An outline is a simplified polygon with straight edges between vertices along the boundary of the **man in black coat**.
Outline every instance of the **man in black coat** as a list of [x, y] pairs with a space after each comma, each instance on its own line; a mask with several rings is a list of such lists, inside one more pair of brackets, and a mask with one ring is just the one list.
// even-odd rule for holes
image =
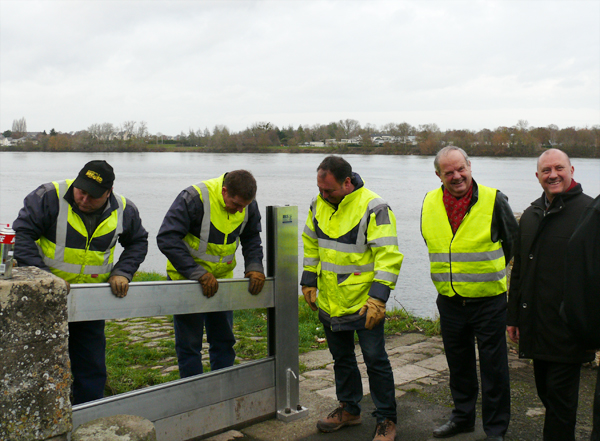
[[[571, 294], [564, 297], [564, 317], [569, 327], [581, 344], [586, 348], [592, 350], [600, 348], [600, 327], [598, 323], [600, 316], [600, 195], [586, 210], [568, 244], [566, 264], [566, 275], [564, 289]], [[595, 394], [593, 416], [593, 430], [590, 441], [600, 441], [600, 370], [599, 368]]]
[[567, 244], [584, 210], [592, 202], [592, 198], [583, 193], [581, 185], [573, 180], [574, 169], [565, 153], [557, 149], [551, 149], [539, 155], [536, 175], [545, 193], [526, 209], [521, 218], [509, 293], [507, 329], [510, 338], [519, 344], [519, 357], [533, 359], [537, 392], [546, 410], [543, 434], [544, 441], [574, 441], [581, 363], [593, 360], [593, 353], [582, 348], [559, 315], [560, 305], [564, 298], [572, 294], [564, 289], [565, 269]]

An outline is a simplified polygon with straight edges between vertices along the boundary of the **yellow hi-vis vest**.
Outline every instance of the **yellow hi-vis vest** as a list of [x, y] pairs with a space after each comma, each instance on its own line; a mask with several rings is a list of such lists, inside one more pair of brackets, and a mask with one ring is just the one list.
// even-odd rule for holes
[[431, 278], [439, 294], [452, 297], [456, 294], [466, 297], [491, 297], [507, 291], [507, 285], [505, 256], [500, 242], [491, 242], [491, 225], [497, 189], [478, 185], [478, 200], [467, 213], [454, 235], [452, 230], [443, 201], [443, 192], [442, 188], [429, 192], [424, 199], [421, 218], [421, 230], [428, 247], [429, 254]]
[[395, 216], [385, 201], [372, 191], [362, 187], [344, 197], [337, 209], [319, 195], [312, 201], [306, 224], [302, 235], [304, 246], [303, 266], [305, 271], [316, 273], [319, 292], [317, 302], [319, 307], [332, 317], [340, 317], [356, 313], [367, 302], [370, 286], [376, 281], [394, 289], [404, 256], [398, 250]]
[[[239, 236], [242, 232], [248, 220], [248, 212], [247, 207], [241, 212], [233, 214], [226, 211], [222, 193], [224, 174], [221, 177], [205, 181], [193, 186], [202, 202], [204, 211], [199, 238], [188, 232], [183, 239], [191, 255], [196, 262], [217, 278], [232, 278], [236, 263], [235, 254], [240, 242]], [[169, 260], [167, 266], [167, 273], [172, 280], [182, 280], [186, 278], [177, 271]], [[209, 242], [211, 226], [223, 235], [223, 243], [213, 243]], [[228, 236], [241, 226], [235, 241], [229, 243]]]
[[[102, 283], [107, 281], [114, 266], [114, 251], [119, 236], [123, 230], [123, 211], [126, 204], [126, 198], [113, 193], [118, 203], [117, 208], [112, 211], [111, 215], [99, 224], [90, 238], [84, 223], [78, 214], [74, 212], [71, 205], [63, 198], [73, 181], [73, 180], [53, 182], [56, 189], [59, 203], [59, 210], [56, 225], [56, 243], [52, 242], [43, 236], [36, 242], [41, 255], [45, 263], [50, 269], [52, 273], [70, 283]], [[75, 247], [71, 244], [84, 244], [84, 246]]]

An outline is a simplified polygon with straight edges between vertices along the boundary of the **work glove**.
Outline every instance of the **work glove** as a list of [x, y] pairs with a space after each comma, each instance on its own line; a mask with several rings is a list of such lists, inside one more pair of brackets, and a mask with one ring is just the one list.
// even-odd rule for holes
[[108, 283], [110, 284], [112, 292], [115, 296], [122, 298], [126, 296], [128, 291], [129, 284], [129, 280], [124, 276], [114, 275], [109, 278]]
[[359, 315], [363, 316], [366, 312], [366, 321], [365, 325], [366, 329], [370, 330], [374, 328], [385, 316], [385, 312], [386, 306], [385, 302], [370, 296], [364, 306], [359, 310]]
[[70, 283], [66, 281], [63, 282], [67, 285], [66, 286], [67, 296], [70, 292]]
[[317, 287], [302, 286], [302, 292], [304, 296], [305, 300], [309, 306], [313, 311], [317, 311], [318, 308], [316, 304], [317, 292]]
[[249, 271], [245, 273], [245, 277], [250, 279], [249, 284], [248, 291], [253, 295], [258, 295], [262, 290], [264, 286], [265, 280], [265, 276], [262, 272], [256, 271]]
[[201, 285], [203, 293], [207, 298], [209, 298], [215, 295], [218, 289], [218, 283], [216, 279], [213, 274], [207, 272], [202, 276], [198, 280]]

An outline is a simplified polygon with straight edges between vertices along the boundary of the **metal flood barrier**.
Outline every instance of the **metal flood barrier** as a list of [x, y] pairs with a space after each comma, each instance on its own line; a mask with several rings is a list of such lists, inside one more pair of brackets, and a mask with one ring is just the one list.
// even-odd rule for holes
[[299, 404], [298, 313], [298, 231], [297, 206], [268, 206], [266, 220], [266, 243], [267, 277], [263, 291], [257, 296], [248, 294], [248, 279], [220, 279], [218, 293], [209, 299], [202, 295], [199, 283], [195, 281], [142, 282], [131, 283], [126, 298], [113, 297], [108, 283], [72, 285], [68, 300], [69, 322], [116, 319], [216, 311], [267, 308], [268, 356], [263, 359], [200, 375], [113, 396], [73, 407], [73, 428], [97, 418], [121, 414], [141, 416], [155, 423], [158, 441], [178, 441], [187, 440], [275, 416], [282, 421], [291, 421], [307, 415], [309, 410]]

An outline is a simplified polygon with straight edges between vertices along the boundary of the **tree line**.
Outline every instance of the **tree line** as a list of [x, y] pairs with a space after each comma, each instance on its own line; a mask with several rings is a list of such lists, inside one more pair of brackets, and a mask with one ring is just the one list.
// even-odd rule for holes
[[[355, 119], [347, 119], [325, 124], [280, 127], [268, 122], [259, 122], [239, 132], [230, 131], [226, 125], [216, 125], [211, 131], [207, 128], [182, 132], [174, 138], [161, 133], [149, 134], [146, 122], [127, 121], [118, 127], [110, 123], [93, 124], [85, 130], [68, 134], [51, 130], [50, 134], [42, 133], [15, 146], [4, 148], [10, 150], [74, 151], [157, 151], [166, 150], [228, 152], [267, 152], [276, 149], [291, 152], [322, 151], [338, 153], [434, 155], [444, 145], [455, 145], [475, 156], [537, 156], [541, 150], [553, 147], [560, 148], [573, 157], [600, 157], [600, 125], [582, 128], [569, 127], [560, 129], [555, 125], [544, 127], [531, 127], [526, 120], [519, 120], [515, 126], [475, 131], [463, 129], [453, 129], [442, 131], [435, 123], [413, 126], [406, 122], [385, 124], [379, 128], [371, 124], [362, 125]], [[27, 125], [23, 117], [13, 128], [23, 129]], [[318, 150], [314, 143], [323, 145]]]

